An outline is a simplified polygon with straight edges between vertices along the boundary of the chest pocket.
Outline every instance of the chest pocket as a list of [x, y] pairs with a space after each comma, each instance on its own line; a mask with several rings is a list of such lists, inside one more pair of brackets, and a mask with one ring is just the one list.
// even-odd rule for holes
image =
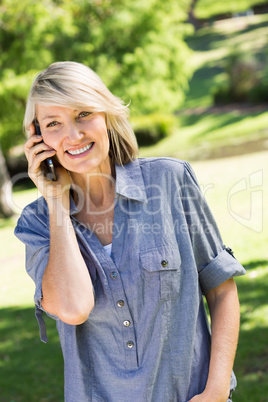
[[165, 246], [160, 247], [142, 251], [140, 254], [140, 261], [145, 283], [145, 291], [150, 292], [152, 298], [156, 299], [160, 297], [161, 300], [168, 300], [177, 298], [180, 290], [180, 279], [181, 273], [180, 269], [181, 263], [181, 257], [178, 249]]

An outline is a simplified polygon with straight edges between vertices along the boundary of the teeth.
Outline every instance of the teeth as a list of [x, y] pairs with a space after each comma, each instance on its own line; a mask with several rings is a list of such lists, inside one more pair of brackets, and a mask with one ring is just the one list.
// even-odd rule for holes
[[68, 150], [67, 152], [71, 154], [72, 155], [77, 155], [82, 153], [86, 151], [92, 147], [93, 146], [93, 142], [88, 145], [80, 149], [74, 150]]

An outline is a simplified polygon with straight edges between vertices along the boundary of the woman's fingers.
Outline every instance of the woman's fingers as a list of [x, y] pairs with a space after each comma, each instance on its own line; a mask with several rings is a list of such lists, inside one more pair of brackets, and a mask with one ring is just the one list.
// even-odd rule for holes
[[40, 153], [34, 154], [32, 158], [30, 158], [29, 165], [29, 173], [33, 173], [31, 174], [38, 173], [41, 169], [41, 163], [46, 159], [55, 155], [55, 150], [48, 150]]
[[55, 155], [56, 151], [42, 141], [42, 136], [35, 134], [34, 124], [32, 124], [29, 130], [30, 136], [26, 142], [25, 141], [24, 149], [28, 162], [28, 173], [30, 177], [33, 181], [37, 178], [41, 176], [42, 173], [41, 164], [46, 158], [51, 157]]
[[52, 157], [56, 154], [55, 150], [43, 142], [42, 136], [36, 135], [33, 123], [28, 130], [30, 136], [24, 145], [24, 151], [26, 155], [28, 162], [28, 174], [46, 200], [53, 198], [61, 199], [61, 198], [66, 191], [70, 189], [71, 184], [71, 180], [69, 175], [67, 171], [62, 167], [57, 167], [57, 181], [53, 182], [47, 178], [42, 169], [41, 164], [47, 157]]
[[40, 163], [48, 157], [50, 157], [55, 154], [55, 150], [50, 147], [46, 144], [42, 142], [39, 142], [43, 139], [38, 138], [34, 138], [34, 136], [33, 136], [26, 146], [26, 150], [27, 154], [26, 155], [28, 160], [29, 168], [34, 167], [34, 169], [36, 169], [40, 167]]
[[38, 142], [33, 145], [33, 146], [28, 149], [28, 161], [31, 162], [35, 156], [36, 156], [44, 152], [54, 151], [55, 153], [55, 150], [46, 144], [42, 142]]

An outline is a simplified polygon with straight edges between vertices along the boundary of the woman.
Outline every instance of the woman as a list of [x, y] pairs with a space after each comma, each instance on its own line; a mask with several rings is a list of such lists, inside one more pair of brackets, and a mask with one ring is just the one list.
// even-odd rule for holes
[[[236, 383], [232, 369], [238, 336], [239, 318], [239, 306], [236, 287], [232, 277], [244, 274], [244, 269], [225, 249], [214, 220], [188, 163], [170, 158], [137, 158], [138, 151], [135, 138], [127, 119], [127, 107], [107, 89], [98, 76], [86, 66], [71, 61], [53, 64], [38, 76], [31, 89], [25, 115], [24, 125], [29, 137], [24, 147], [29, 164], [29, 175], [43, 196], [25, 208], [18, 222], [15, 233], [26, 245], [26, 269], [36, 283], [35, 302], [42, 340], [47, 341], [42, 311], [56, 320], [64, 357], [65, 375], [65, 400], [69, 402], [103, 401], [114, 402], [176, 402], [226, 402]], [[42, 163], [47, 157], [53, 157], [56, 167], [57, 181], [50, 181], [43, 172]], [[202, 296], [206, 297], [210, 311], [212, 327], [211, 337]], [[42, 137], [36, 134], [34, 123], [40, 127]]]

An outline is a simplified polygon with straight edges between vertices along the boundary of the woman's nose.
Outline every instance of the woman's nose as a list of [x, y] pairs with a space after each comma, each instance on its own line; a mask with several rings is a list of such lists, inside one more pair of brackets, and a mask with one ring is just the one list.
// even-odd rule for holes
[[69, 125], [67, 133], [68, 141], [73, 144], [78, 142], [82, 139], [84, 135], [82, 131], [81, 130], [78, 125], [74, 124], [70, 125]]

